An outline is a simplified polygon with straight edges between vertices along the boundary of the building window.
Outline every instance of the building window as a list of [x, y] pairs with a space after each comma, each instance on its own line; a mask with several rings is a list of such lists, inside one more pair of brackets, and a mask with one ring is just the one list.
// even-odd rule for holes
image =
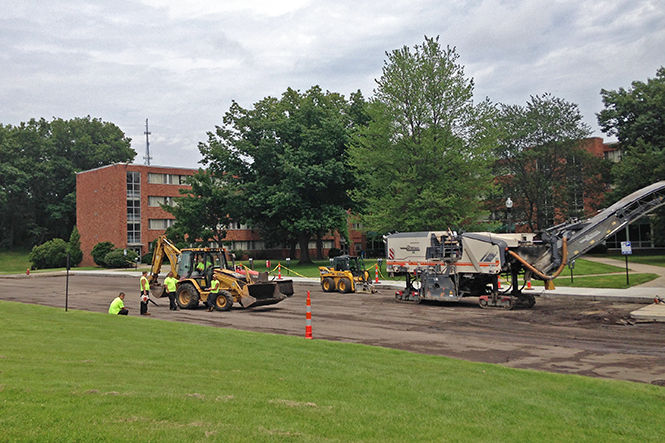
[[171, 226], [176, 221], [173, 219], [149, 219], [149, 229], [154, 230], [164, 230]]
[[240, 223], [241, 222], [230, 222], [228, 225], [228, 230], [247, 230], [249, 229], [248, 225]]
[[140, 183], [140, 172], [129, 171], [127, 174], [127, 244], [141, 244], [141, 238], [140, 233], [141, 229], [140, 220], [141, 216], [140, 199], [141, 194]]
[[127, 223], [127, 240], [128, 244], [140, 244], [141, 240], [140, 231], [140, 223]]
[[363, 226], [362, 223], [352, 223], [352, 229], [358, 231], [363, 230]]
[[188, 175], [167, 174], [153, 173], [148, 173], [148, 183], [153, 184], [165, 184], [186, 185], [189, 177]]
[[174, 206], [175, 204], [175, 198], [166, 196], [149, 196], [148, 199], [148, 206], [151, 207], [159, 207], [163, 204], [170, 206]]

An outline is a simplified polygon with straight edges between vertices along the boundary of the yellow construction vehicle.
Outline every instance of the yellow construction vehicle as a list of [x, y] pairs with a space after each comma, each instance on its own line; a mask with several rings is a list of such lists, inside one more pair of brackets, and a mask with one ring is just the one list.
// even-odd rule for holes
[[323, 292], [331, 292], [336, 291], [344, 293], [356, 292], [356, 285], [360, 283], [363, 291], [369, 291], [372, 293], [376, 292], [374, 286], [370, 284], [369, 272], [364, 267], [364, 263], [361, 257], [344, 255], [333, 258], [332, 267], [319, 266], [321, 284]]
[[205, 303], [209, 297], [211, 283], [214, 278], [222, 284], [214, 308], [220, 311], [228, 311], [235, 302], [245, 308], [279, 303], [294, 293], [292, 280], [268, 281], [268, 272], [258, 273], [245, 270], [244, 274], [236, 272], [235, 264], [229, 265], [225, 248], [189, 248], [180, 250], [162, 235], [157, 240], [153, 253], [150, 281], [151, 292], [160, 297], [164, 295], [165, 289], [158, 279], [165, 256], [170, 261], [171, 271], [178, 280], [176, 302], [181, 309], [194, 309], [201, 302]]

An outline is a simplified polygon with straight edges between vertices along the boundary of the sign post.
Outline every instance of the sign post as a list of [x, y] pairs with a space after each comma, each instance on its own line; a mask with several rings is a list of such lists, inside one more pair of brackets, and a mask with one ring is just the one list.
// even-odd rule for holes
[[568, 266], [569, 266], [570, 272], [571, 283], [573, 283], [574, 278], [573, 276], [575, 264], [575, 260], [571, 260], [571, 261]]
[[631, 242], [629, 241], [623, 241], [625, 242], [621, 242], [621, 252], [625, 257], [626, 279], [626, 283], [628, 287], [629, 285], [629, 281], [628, 260], [628, 256], [632, 254], [632, 249]]

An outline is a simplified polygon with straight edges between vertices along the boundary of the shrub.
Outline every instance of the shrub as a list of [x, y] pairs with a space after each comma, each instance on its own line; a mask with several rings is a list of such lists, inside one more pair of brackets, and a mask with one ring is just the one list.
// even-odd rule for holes
[[105, 267], [106, 263], [104, 260], [105, 256], [114, 249], [113, 243], [107, 241], [101, 242], [96, 244], [92, 249], [91, 254], [95, 263], [100, 266]]
[[141, 257], [141, 263], [147, 264], [151, 264], [152, 262], [153, 256], [153, 252], [148, 252]]
[[80, 235], [78, 230], [76, 226], [72, 230], [69, 241], [68, 245], [68, 251], [70, 255], [70, 266], [78, 266], [82, 260], [83, 256], [83, 253], [80, 247]]
[[136, 262], [136, 258], [139, 256], [135, 252], [131, 250], [127, 250], [126, 255], [124, 249], [115, 249], [110, 252], [104, 257], [105, 267], [116, 268], [129, 268], [134, 266]]
[[67, 258], [67, 248], [68, 244], [62, 239], [56, 238], [34, 247], [29, 255], [29, 259], [32, 264], [32, 269], [38, 269], [62, 267], [66, 266]]

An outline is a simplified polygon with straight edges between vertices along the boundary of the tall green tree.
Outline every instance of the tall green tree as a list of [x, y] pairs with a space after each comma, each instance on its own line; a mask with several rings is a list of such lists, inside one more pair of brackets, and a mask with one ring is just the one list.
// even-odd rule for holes
[[52, 237], [67, 238], [75, 224], [75, 194], [76, 172], [118, 162], [131, 161], [137, 153], [130, 147], [130, 141], [116, 125], [88, 117], [69, 120], [55, 119], [51, 121], [33, 119], [16, 126], [0, 126], [0, 206], [7, 215], [0, 228], [0, 243], [6, 246], [38, 244]]
[[363, 100], [356, 94], [350, 102], [338, 93], [322, 91], [320, 87], [314, 86], [303, 93], [289, 88], [280, 98], [266, 97], [247, 110], [234, 102], [223, 118], [224, 124], [208, 134], [208, 141], [199, 145], [204, 164], [217, 176], [229, 175], [228, 183], [236, 188], [242, 204], [236, 221], [243, 221], [260, 230], [268, 243], [280, 245], [296, 242], [300, 245], [300, 262], [310, 262], [309, 241], [335, 230], [346, 231], [347, 210], [352, 207], [348, 192], [354, 185], [354, 177], [345, 155], [350, 131], [359, 112], [357, 106], [353, 108], [349, 105]]
[[555, 223], [555, 216], [566, 218], [584, 216], [584, 202], [604, 189], [607, 174], [603, 174], [603, 160], [592, 155], [583, 148], [582, 140], [591, 133], [584, 121], [577, 105], [549, 94], [532, 96], [526, 105], [501, 106], [499, 121], [501, 133], [495, 152], [497, 156], [496, 174], [502, 186], [502, 196], [496, 206], [501, 207], [508, 196], [514, 201], [513, 218], [527, 224], [529, 230], [533, 231], [546, 228]]
[[598, 113], [598, 122], [604, 133], [617, 137], [622, 149], [622, 160], [612, 170], [615, 181], [615, 199], [660, 180], [665, 180], [665, 66], [657, 70], [655, 78], [647, 79], [646, 82], [634, 81], [628, 89], [609, 90], [601, 89], [601, 95], [605, 109]]
[[205, 245], [212, 241], [222, 246], [229, 224], [238, 213], [238, 191], [233, 185], [228, 183], [228, 175], [217, 176], [213, 170], [205, 171], [201, 169], [196, 173], [187, 179], [191, 189], [181, 190], [183, 197], [177, 199], [174, 205], [162, 205], [163, 209], [176, 216], [176, 221], [168, 233], [175, 234], [176, 238], [186, 238], [191, 243], [198, 243]]
[[471, 228], [482, 218], [482, 199], [492, 187], [489, 152], [495, 138], [492, 121], [495, 113], [494, 106], [487, 100], [476, 104], [473, 100], [474, 81], [466, 77], [455, 48], [441, 46], [437, 38], [425, 37], [425, 41], [412, 49], [406, 46], [388, 53], [374, 95], [365, 110], [370, 119], [367, 125], [356, 131], [350, 152], [352, 163], [361, 174], [362, 184], [354, 196], [362, 208], [362, 218], [366, 227], [377, 232], [443, 229], [448, 227]]

